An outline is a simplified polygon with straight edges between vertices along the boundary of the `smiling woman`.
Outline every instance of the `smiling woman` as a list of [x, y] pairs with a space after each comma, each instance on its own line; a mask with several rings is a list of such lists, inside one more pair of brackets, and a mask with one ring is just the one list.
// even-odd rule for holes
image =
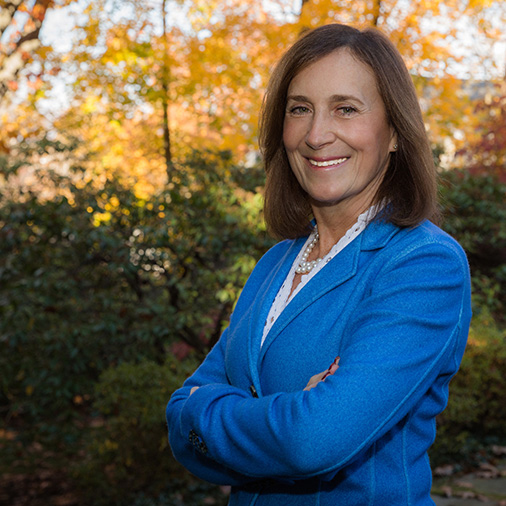
[[243, 289], [227, 329], [198, 370], [173, 394], [166, 409], [171, 448], [177, 459], [196, 475], [211, 482], [232, 485], [231, 506], [373, 505], [430, 506], [431, 472], [427, 452], [435, 438], [435, 419], [448, 403], [448, 382], [457, 371], [464, 351], [470, 320], [470, 285], [468, 263], [460, 246], [428, 219], [437, 217], [435, 168], [413, 85], [399, 53], [379, 31], [361, 31], [342, 25], [328, 25], [309, 32], [290, 48], [273, 72], [263, 107], [260, 140], [267, 173], [265, 215], [269, 230], [283, 240], [261, 258]]
[[[285, 55], [274, 71], [265, 98], [261, 120], [260, 141], [263, 151], [267, 176], [265, 214], [267, 223], [272, 234], [281, 238], [296, 238], [308, 233], [309, 219], [313, 212], [311, 203], [292, 169], [288, 158], [293, 140], [288, 138], [293, 118], [301, 116], [314, 118], [308, 144], [314, 143], [321, 127], [328, 128], [330, 123], [324, 123], [323, 111], [304, 101], [313, 98], [294, 93], [295, 86], [311, 86], [313, 95], [318, 93], [320, 101], [327, 100], [326, 108], [334, 106], [332, 117], [334, 127], [345, 124], [346, 136], [369, 134], [371, 117], [378, 119], [383, 113], [385, 125], [377, 127], [392, 137], [387, 151], [386, 170], [373, 198], [376, 202], [387, 201], [391, 204], [383, 211], [389, 214], [389, 221], [401, 226], [413, 226], [427, 218], [437, 222], [436, 179], [432, 155], [414, 86], [400, 54], [385, 36], [375, 30], [358, 31], [350, 27], [337, 30], [335, 25], [327, 25], [299, 40]], [[372, 146], [368, 146], [368, 152], [378, 145], [379, 139], [375, 139]], [[367, 125], [365, 132], [359, 131], [361, 125]]]
[[358, 215], [370, 207], [386, 172], [391, 152], [395, 151], [397, 135], [393, 127], [389, 125], [385, 108], [377, 88], [375, 78], [367, 66], [356, 59], [345, 48], [327, 55], [301, 71], [291, 82], [288, 90], [287, 105], [283, 131], [283, 141], [290, 166], [299, 183], [308, 196], [316, 220], [320, 225], [320, 238], [323, 223], [329, 220], [333, 223], [337, 237], [330, 239], [328, 251], [356, 220]]

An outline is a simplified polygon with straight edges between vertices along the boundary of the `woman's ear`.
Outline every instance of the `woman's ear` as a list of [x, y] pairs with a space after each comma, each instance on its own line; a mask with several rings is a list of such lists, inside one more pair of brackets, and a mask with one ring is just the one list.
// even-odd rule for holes
[[392, 152], [396, 152], [398, 149], [398, 141], [397, 134], [392, 128], [392, 133], [390, 142], [389, 147], [389, 151]]

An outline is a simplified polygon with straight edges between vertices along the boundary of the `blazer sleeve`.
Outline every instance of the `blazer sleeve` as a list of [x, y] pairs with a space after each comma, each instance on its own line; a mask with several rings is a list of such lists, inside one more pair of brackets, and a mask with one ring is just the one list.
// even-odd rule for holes
[[464, 254], [455, 242], [441, 241], [409, 247], [390, 255], [346, 326], [339, 370], [312, 390], [273, 394], [257, 399], [223, 381], [224, 377], [213, 376], [221, 381], [198, 381], [203, 385], [190, 397], [178, 397], [178, 415], [172, 420], [171, 429], [183, 436], [193, 431], [205, 441], [207, 458], [242, 475], [259, 478], [300, 479], [318, 475], [327, 476], [349, 464], [358, 453], [368, 448], [407, 415], [420, 401], [437, 380], [444, 390], [459, 366], [466, 342], [470, 318], [470, 285], [468, 264]]
[[189, 431], [181, 434], [181, 425], [180, 421], [181, 411], [189, 398], [191, 389], [195, 386], [201, 387], [208, 384], [228, 385], [228, 380], [225, 373], [224, 352], [226, 344], [228, 329], [226, 329], [218, 342], [209, 353], [204, 361], [191, 377], [186, 380], [182, 387], [173, 393], [166, 408], [166, 418], [168, 426], [170, 447], [175, 458], [192, 473], [205, 480], [213, 483], [225, 485], [241, 485], [252, 481], [252, 479], [242, 475], [206, 456], [205, 446], [195, 431]]

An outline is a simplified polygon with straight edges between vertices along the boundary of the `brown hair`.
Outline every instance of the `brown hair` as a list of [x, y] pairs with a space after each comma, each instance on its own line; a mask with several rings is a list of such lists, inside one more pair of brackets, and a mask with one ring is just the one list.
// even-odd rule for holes
[[276, 66], [269, 82], [261, 111], [259, 141], [265, 165], [266, 179], [264, 213], [269, 231], [278, 238], [293, 238], [307, 235], [310, 225], [311, 209], [307, 195], [298, 182], [290, 167], [283, 143], [283, 127], [288, 88], [293, 78], [302, 70], [319, 59], [341, 48], [347, 48], [354, 57], [371, 68], [375, 75], [378, 89], [384, 103], [388, 120], [396, 132], [398, 148], [391, 156], [387, 171], [375, 197], [375, 202], [387, 201], [391, 202], [381, 215], [382, 219], [403, 227], [416, 226], [426, 218], [438, 221], [436, 171], [419, 104], [411, 77], [397, 49], [385, 36], [375, 29], [369, 28], [362, 31], [345, 25], [332, 24], [320, 27], [308, 32], [287, 51]]

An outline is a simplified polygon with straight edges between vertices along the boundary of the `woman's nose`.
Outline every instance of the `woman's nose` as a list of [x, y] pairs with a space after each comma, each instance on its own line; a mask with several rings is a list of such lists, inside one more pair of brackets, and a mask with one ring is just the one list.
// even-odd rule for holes
[[313, 116], [313, 118], [306, 136], [306, 144], [311, 148], [315, 150], [319, 149], [330, 143], [332, 143], [335, 137], [331, 124], [330, 118], [326, 115], [322, 113], [318, 113]]

